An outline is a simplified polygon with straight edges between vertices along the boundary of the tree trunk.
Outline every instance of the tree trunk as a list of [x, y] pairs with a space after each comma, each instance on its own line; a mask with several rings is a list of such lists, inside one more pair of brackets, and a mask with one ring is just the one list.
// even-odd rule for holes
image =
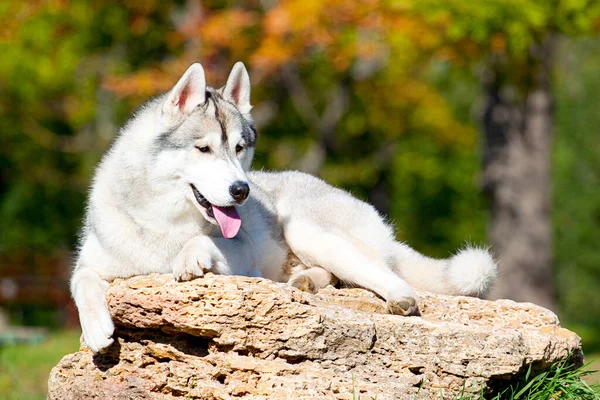
[[550, 217], [550, 159], [553, 104], [550, 83], [550, 70], [552, 42], [550, 38], [530, 50], [529, 58], [521, 70], [504, 71], [501, 64], [495, 64], [493, 71], [483, 82], [486, 96], [483, 124], [485, 139], [484, 166], [484, 189], [489, 196], [491, 219], [489, 229], [489, 236], [492, 247], [500, 262], [499, 280], [491, 294], [491, 298], [507, 298], [519, 301], [529, 301], [552, 309], [556, 306], [552, 275], [552, 233]]

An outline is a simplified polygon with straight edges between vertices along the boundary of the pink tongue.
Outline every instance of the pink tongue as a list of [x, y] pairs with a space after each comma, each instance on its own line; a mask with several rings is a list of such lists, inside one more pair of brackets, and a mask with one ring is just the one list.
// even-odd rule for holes
[[212, 206], [213, 213], [218, 223], [222, 233], [223, 237], [228, 238], [232, 238], [236, 236], [241, 226], [241, 220], [239, 214], [234, 206], [228, 207], [220, 207], [213, 205]]

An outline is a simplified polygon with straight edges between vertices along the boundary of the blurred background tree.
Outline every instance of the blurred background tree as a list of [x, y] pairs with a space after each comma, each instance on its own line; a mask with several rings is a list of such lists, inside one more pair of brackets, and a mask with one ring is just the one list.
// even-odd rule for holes
[[483, 188], [489, 198], [490, 221], [489, 228], [489, 240], [494, 250], [502, 259], [502, 274], [491, 297], [534, 302], [556, 310], [552, 270], [552, 233], [550, 217], [550, 159], [554, 109], [554, 95], [552, 91], [554, 59], [558, 34], [581, 35], [597, 32], [600, 12], [600, 3], [593, 1], [549, 1], [541, 2], [522, 0], [497, 1], [465, 6], [464, 2], [428, 0], [415, 2], [415, 9], [429, 21], [445, 21], [445, 37], [449, 46], [471, 47], [474, 51], [466, 56], [480, 62], [480, 78], [483, 95], [481, 126], [484, 145], [483, 160]]
[[[307, 0], [257, 1], [111, 1], [57, 0], [24, 2], [10, 1], [0, 4], [0, 99], [0, 134], [5, 145], [0, 148], [0, 279], [15, 279], [25, 295], [3, 299], [3, 304], [31, 304], [32, 311], [50, 303], [63, 307], [71, 259], [93, 168], [132, 110], [149, 97], [169, 89], [189, 64], [198, 60], [204, 65], [210, 84], [221, 86], [235, 60], [245, 61], [253, 82], [253, 110], [260, 136], [254, 168], [297, 169], [316, 174], [372, 203], [399, 227], [398, 237], [426, 254], [445, 257], [468, 240], [477, 244], [491, 243], [502, 263], [503, 272], [497, 295], [542, 303], [558, 310], [563, 320], [595, 330], [600, 328], [599, 295], [600, 252], [595, 243], [600, 231], [600, 140], [597, 108], [600, 98], [600, 47], [598, 39], [600, 4], [584, 0], [500, 0], [478, 3], [459, 1]], [[41, 323], [34, 311], [22, 317], [23, 322]]]

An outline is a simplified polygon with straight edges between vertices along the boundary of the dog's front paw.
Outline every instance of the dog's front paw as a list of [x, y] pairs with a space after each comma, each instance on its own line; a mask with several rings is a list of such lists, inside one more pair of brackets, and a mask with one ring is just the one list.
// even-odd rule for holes
[[79, 307], [80, 313], [80, 321], [83, 333], [85, 344], [95, 353], [110, 346], [113, 342], [114, 326], [109, 310], [103, 302], [96, 299], [88, 300], [83, 305]]
[[418, 314], [418, 307], [417, 300], [413, 297], [406, 296], [404, 297], [400, 297], [396, 299], [391, 299], [387, 300], [387, 307], [390, 314], [401, 315], [405, 316], [414, 315]]
[[102, 279], [94, 270], [87, 268], [80, 268], [75, 271], [72, 280], [72, 293], [79, 312], [79, 317], [85, 343], [91, 350], [95, 353], [111, 345], [113, 342], [114, 325], [106, 301], [106, 291], [108, 287], [108, 282]]
[[110, 324], [94, 324], [86, 329], [84, 327], [84, 341], [87, 346], [92, 350], [92, 352], [96, 353], [110, 346], [114, 341], [112, 337], [114, 332], [114, 327], [111, 322]]
[[201, 250], [192, 246], [185, 246], [175, 259], [173, 263], [173, 272], [174, 278], [178, 281], [187, 281], [204, 276], [204, 273], [212, 270], [212, 263], [210, 257], [205, 253], [201, 253]]

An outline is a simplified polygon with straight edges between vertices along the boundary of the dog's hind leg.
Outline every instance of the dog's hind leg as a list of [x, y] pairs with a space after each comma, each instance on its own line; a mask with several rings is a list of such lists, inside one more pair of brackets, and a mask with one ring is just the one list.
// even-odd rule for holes
[[313, 293], [317, 293], [320, 289], [330, 285], [335, 285], [339, 280], [330, 272], [320, 267], [312, 267], [308, 269], [300, 271], [291, 276], [288, 282], [288, 285], [295, 287], [303, 291]]
[[292, 250], [304, 264], [310, 267], [321, 267], [335, 276], [343, 282], [351, 283], [373, 291], [383, 297], [387, 302], [389, 311], [394, 314], [407, 315], [413, 314], [417, 309], [416, 296], [411, 287], [401, 278], [392, 271], [381, 257], [374, 254], [366, 255], [345, 235], [326, 230], [310, 221], [299, 219], [292, 219], [286, 222], [284, 229], [286, 240]]
[[113, 339], [114, 325], [107, 306], [106, 293], [109, 283], [101, 278], [97, 272], [90, 268], [78, 266], [71, 280], [71, 291], [79, 312], [79, 316], [85, 342], [90, 349], [95, 353], [113, 343]]

